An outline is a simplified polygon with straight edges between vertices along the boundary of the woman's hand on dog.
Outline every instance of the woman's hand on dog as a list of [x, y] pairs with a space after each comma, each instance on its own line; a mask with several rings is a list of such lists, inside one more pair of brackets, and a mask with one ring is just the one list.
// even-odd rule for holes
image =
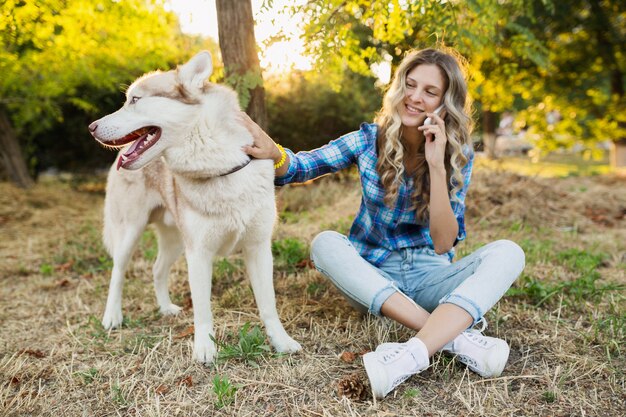
[[280, 161], [282, 155], [279, 149], [271, 138], [244, 112], [240, 112], [239, 118], [248, 130], [253, 135], [253, 145], [247, 145], [242, 148], [247, 154], [257, 159], [272, 159], [275, 163]]

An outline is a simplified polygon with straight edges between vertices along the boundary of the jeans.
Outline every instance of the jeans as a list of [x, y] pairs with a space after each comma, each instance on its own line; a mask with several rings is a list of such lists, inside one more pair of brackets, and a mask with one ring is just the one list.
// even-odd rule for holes
[[368, 312], [380, 317], [382, 304], [395, 292], [401, 292], [425, 310], [431, 313], [439, 304], [448, 303], [456, 305], [468, 312], [476, 324], [484, 315], [501, 298], [523, 270], [525, 263], [524, 251], [516, 243], [506, 240], [499, 240], [488, 244], [469, 255], [455, 262], [450, 262], [447, 254], [437, 255], [433, 249], [426, 247], [401, 249], [392, 253], [380, 267], [374, 266], [361, 257], [346, 236], [332, 231], [325, 231], [316, 236], [311, 244], [311, 258], [316, 268], [330, 279], [352, 306], [363, 312]]

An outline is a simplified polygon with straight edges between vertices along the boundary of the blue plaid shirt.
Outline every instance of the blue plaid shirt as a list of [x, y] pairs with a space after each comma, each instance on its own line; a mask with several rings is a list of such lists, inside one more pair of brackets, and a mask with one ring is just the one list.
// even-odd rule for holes
[[[434, 249], [428, 225], [417, 221], [414, 209], [410, 211], [411, 203], [412, 178], [400, 183], [398, 200], [394, 208], [389, 208], [383, 203], [384, 189], [376, 169], [377, 155], [376, 143], [377, 125], [363, 123], [358, 131], [352, 132], [332, 141], [323, 147], [310, 151], [294, 153], [290, 149], [285, 149], [290, 159], [288, 170], [285, 175], [275, 178], [275, 184], [279, 186], [290, 183], [307, 181], [328, 173], [336, 172], [356, 163], [360, 175], [362, 191], [361, 205], [350, 230], [349, 239], [364, 259], [379, 267], [392, 252], [403, 248], [427, 246]], [[466, 234], [464, 220], [465, 205], [464, 201], [469, 186], [474, 156], [473, 152], [468, 151], [469, 161], [462, 171], [464, 178], [464, 185], [457, 195], [460, 201], [451, 201], [451, 206], [459, 226], [457, 241], [463, 240]], [[448, 254], [451, 261], [454, 256], [454, 248]]]

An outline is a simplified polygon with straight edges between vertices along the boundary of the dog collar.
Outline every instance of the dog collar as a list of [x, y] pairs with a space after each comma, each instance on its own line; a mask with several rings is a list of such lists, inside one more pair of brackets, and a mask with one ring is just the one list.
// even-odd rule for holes
[[229, 175], [242, 169], [248, 165], [251, 161], [251, 159], [248, 159], [247, 161], [240, 165], [236, 167], [225, 173], [219, 175], [218, 177], [221, 177]]

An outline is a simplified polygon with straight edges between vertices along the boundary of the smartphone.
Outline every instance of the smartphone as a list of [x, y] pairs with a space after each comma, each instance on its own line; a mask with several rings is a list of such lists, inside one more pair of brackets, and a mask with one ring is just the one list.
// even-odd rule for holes
[[[436, 108], [433, 113], [439, 115], [442, 110], [443, 110], [444, 106], [443, 104]], [[427, 117], [424, 122], [423, 125], [428, 125], [432, 124], [432, 120], [431, 117]]]

